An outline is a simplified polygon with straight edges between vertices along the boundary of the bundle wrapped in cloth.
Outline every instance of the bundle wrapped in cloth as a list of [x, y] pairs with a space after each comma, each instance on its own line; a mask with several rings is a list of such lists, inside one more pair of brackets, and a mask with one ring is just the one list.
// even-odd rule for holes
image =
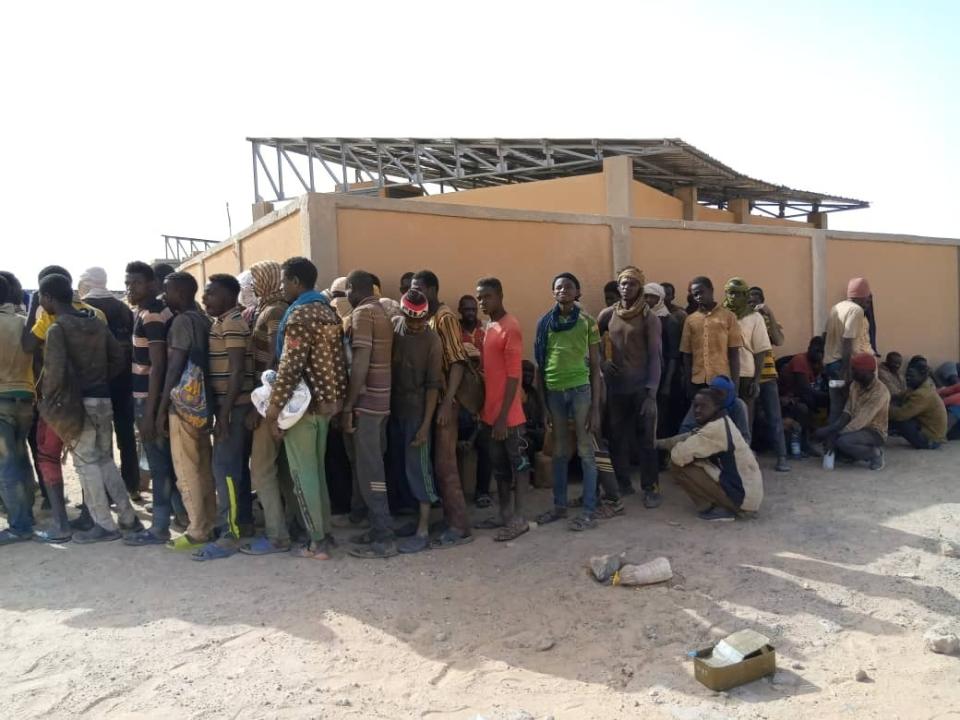
[[[294, 426], [306, 412], [311, 402], [311, 393], [304, 380], [301, 379], [290, 398], [279, 414], [278, 424], [281, 429], [288, 429]], [[276, 379], [276, 371], [268, 370], [261, 375], [262, 385], [253, 390], [251, 394], [251, 400], [259, 414], [265, 417], [268, 409], [273, 384]]]

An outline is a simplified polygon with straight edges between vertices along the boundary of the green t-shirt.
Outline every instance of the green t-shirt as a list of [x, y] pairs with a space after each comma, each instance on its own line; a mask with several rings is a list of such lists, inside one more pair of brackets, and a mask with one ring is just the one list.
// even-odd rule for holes
[[589, 365], [589, 347], [600, 344], [600, 336], [597, 322], [582, 310], [575, 327], [565, 331], [548, 331], [545, 369], [543, 370], [546, 389], [554, 391], [561, 391], [590, 384]]

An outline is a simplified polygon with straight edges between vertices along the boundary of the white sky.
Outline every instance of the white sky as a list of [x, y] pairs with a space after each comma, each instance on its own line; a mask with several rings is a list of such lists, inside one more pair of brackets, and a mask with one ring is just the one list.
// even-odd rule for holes
[[603, 2], [525, 2], [205, 3], [6, 3], [0, 14], [3, 161], [0, 183], [3, 211], [1, 268], [13, 270], [29, 288], [44, 264], [63, 264], [77, 275], [87, 266], [103, 265], [118, 288], [126, 261], [162, 255], [161, 232], [223, 240], [228, 235], [224, 203], [230, 203], [235, 231], [249, 224], [253, 190], [248, 136], [680, 137], [747, 175], [789, 186], [869, 200], [871, 209], [831, 215], [831, 228], [960, 236], [953, 195], [960, 161], [958, 80], [960, 63], [954, 32], [960, 23], [959, 3], [807, 2]]

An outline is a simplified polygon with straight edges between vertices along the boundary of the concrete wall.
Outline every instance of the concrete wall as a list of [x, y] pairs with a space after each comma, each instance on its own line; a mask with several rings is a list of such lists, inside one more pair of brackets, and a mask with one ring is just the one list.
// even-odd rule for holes
[[641, 182], [633, 180], [630, 189], [631, 199], [634, 217], [656, 218], [678, 220], [682, 219], [683, 213], [683, 205], [682, 201]]
[[353, 269], [362, 268], [377, 274], [383, 282], [386, 294], [396, 296], [400, 277], [404, 272], [430, 269], [439, 276], [442, 300], [455, 307], [461, 295], [475, 293], [477, 279], [486, 276], [497, 276], [504, 286], [506, 308], [521, 320], [527, 354], [531, 354], [536, 320], [552, 305], [551, 280], [558, 272], [571, 271], [578, 276], [586, 292], [584, 303], [588, 311], [595, 314], [601, 309], [601, 287], [610, 277], [611, 267], [610, 232], [607, 226], [447, 217], [421, 213], [401, 213], [359, 209], [340, 209], [337, 215], [337, 236], [340, 274], [344, 275]]
[[874, 295], [878, 350], [882, 353], [898, 350], [907, 358], [914, 354], [925, 354], [931, 361], [940, 362], [959, 358], [957, 331], [960, 326], [960, 296], [958, 292], [958, 248], [954, 246], [922, 245], [914, 243], [857, 241], [831, 238], [827, 243], [827, 301], [832, 304], [844, 298], [848, 279], [860, 276], [868, 278]]
[[602, 172], [535, 182], [518, 183], [494, 187], [446, 193], [413, 199], [413, 201], [424, 201], [501, 208], [533, 210], [538, 211], [606, 214], [607, 208], [604, 179]]
[[680, 303], [684, 305], [689, 281], [697, 275], [705, 275], [712, 280], [717, 298], [721, 298], [725, 281], [734, 276], [743, 277], [749, 284], [763, 287], [767, 299], [784, 329], [785, 343], [779, 354], [787, 354], [804, 350], [813, 334], [812, 295], [812, 262], [809, 238], [802, 236], [649, 228], [632, 228], [633, 262], [644, 270], [649, 281], [674, 283]]

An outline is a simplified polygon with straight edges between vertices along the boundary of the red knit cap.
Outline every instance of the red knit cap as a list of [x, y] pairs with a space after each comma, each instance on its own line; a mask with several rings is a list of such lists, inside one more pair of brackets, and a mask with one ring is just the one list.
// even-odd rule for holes
[[418, 291], [414, 290], [410, 290], [402, 296], [400, 303], [401, 311], [408, 317], [415, 319], [421, 319], [427, 316], [429, 309], [429, 304], [425, 296]]
[[876, 360], [873, 355], [866, 353], [858, 353], [851, 358], [851, 369], [863, 371], [876, 371], [877, 367]]

